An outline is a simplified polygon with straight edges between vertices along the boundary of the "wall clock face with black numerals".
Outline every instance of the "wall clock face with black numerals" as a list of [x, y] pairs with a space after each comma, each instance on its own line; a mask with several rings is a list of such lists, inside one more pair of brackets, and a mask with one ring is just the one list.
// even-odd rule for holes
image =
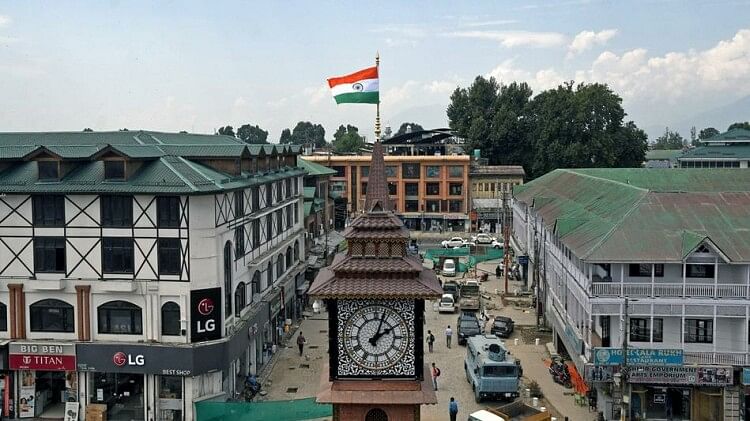
[[415, 309], [414, 300], [339, 300], [338, 305], [338, 376], [408, 377], [415, 375], [415, 348], [414, 343]]

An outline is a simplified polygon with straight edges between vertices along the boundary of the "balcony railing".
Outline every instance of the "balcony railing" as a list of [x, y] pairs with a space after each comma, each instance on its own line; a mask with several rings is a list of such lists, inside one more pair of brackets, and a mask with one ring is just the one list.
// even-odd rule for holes
[[744, 366], [750, 364], [750, 354], [739, 352], [684, 352], [684, 364], [706, 364], [725, 365]]
[[591, 289], [591, 295], [597, 297], [618, 297], [622, 296], [633, 297], [670, 297], [731, 299], [750, 298], [750, 291], [748, 285], [740, 284], [715, 284], [647, 283], [593, 282]]

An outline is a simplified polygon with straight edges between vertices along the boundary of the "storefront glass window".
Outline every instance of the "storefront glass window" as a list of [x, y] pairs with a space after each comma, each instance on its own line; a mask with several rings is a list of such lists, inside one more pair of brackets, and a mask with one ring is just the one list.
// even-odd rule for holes
[[159, 376], [159, 421], [182, 421], [182, 415], [183, 381], [181, 377], [175, 376]]
[[116, 334], [142, 334], [142, 319], [141, 308], [131, 303], [120, 301], [113, 301], [101, 305], [98, 309], [98, 321], [99, 333]]
[[93, 403], [107, 404], [107, 419], [111, 421], [121, 421], [144, 420], [144, 395], [143, 391], [144, 377], [142, 374], [121, 373], [92, 373], [93, 387], [90, 388], [90, 401]]

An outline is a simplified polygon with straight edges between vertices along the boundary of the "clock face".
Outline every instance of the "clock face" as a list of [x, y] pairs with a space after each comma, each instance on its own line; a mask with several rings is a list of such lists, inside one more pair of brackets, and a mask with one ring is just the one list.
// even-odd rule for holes
[[338, 317], [338, 372], [340, 376], [406, 377], [415, 375], [414, 332], [415, 309], [413, 300], [340, 300], [337, 307]]

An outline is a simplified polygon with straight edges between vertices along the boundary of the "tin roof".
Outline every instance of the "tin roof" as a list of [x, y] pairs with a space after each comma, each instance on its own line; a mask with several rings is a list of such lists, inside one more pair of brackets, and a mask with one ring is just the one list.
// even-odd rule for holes
[[680, 262], [703, 241], [711, 242], [730, 262], [750, 262], [750, 237], [741, 234], [750, 230], [750, 172], [726, 169], [560, 169], [549, 173], [527, 184], [514, 188], [514, 199], [527, 205], [542, 218], [547, 228], [556, 233], [562, 243], [583, 260], [601, 262]]

